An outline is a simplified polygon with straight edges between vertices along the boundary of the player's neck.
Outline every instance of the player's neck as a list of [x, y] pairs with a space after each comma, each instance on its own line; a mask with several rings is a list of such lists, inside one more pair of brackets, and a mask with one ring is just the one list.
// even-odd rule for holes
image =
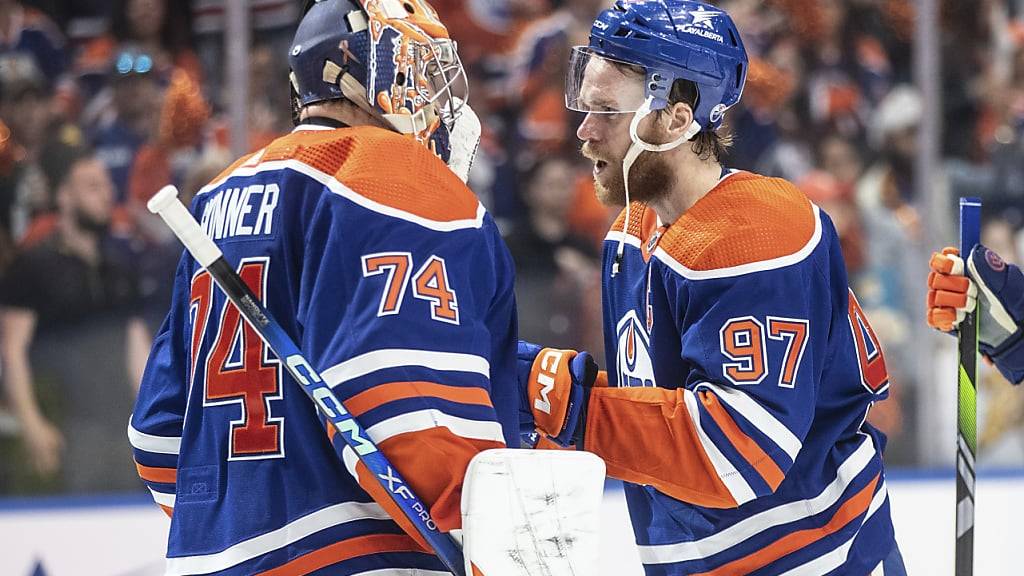
[[305, 106], [300, 116], [300, 121], [315, 117], [324, 118], [336, 121], [348, 126], [357, 126], [370, 125], [391, 129], [383, 121], [347, 101], [337, 100]]
[[721, 179], [722, 173], [722, 165], [716, 160], [702, 160], [694, 154], [688, 152], [680, 161], [677, 166], [675, 184], [668, 194], [660, 199], [650, 202], [650, 206], [657, 213], [662, 223], [669, 224], [675, 222], [692, 206], [715, 187]]

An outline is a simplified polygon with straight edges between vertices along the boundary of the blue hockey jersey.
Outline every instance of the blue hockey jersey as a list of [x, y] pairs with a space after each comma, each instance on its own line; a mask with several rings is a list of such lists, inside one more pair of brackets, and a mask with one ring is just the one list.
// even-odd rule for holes
[[[624, 235], [625, 210], [605, 241], [603, 298], [609, 387], [593, 388], [588, 407], [584, 448], [605, 458], [610, 476], [622, 478], [642, 561], [648, 575], [867, 575], [892, 551], [894, 542], [881, 455], [885, 437], [864, 421], [871, 404], [887, 397], [888, 377], [879, 344], [848, 287], [837, 234], [829, 218], [786, 181], [733, 171], [675, 222], [661, 226], [653, 210], [634, 202]], [[620, 239], [625, 243], [621, 267], [613, 277], [611, 271]]]
[[[465, 185], [428, 149], [398, 134], [371, 127], [333, 129], [311, 123], [240, 160], [196, 195], [192, 213], [259, 297], [425, 503], [442, 531], [459, 528], [462, 481], [469, 459], [479, 451], [517, 441], [516, 320], [511, 260], [492, 219]], [[441, 562], [388, 516], [394, 506], [339, 437], [326, 430], [312, 403], [280, 366], [279, 361], [187, 253], [177, 268], [172, 307], [155, 341], [128, 432], [139, 472], [155, 498], [172, 516], [167, 554], [167, 574], [412, 574], [447, 574]]]

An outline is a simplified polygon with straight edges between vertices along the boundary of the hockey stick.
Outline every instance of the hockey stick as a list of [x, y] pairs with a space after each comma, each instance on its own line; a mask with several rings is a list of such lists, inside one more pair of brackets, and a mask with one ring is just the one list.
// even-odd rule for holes
[[225, 259], [222, 252], [204, 232], [177, 196], [177, 188], [167, 185], [148, 201], [148, 209], [162, 218], [200, 265], [208, 270], [216, 282], [243, 316], [282, 361], [289, 373], [333, 425], [384, 489], [389, 493], [402, 512], [452, 573], [458, 576], [466, 576], [462, 551], [451, 537], [439, 531], [430, 516], [426, 507], [377, 447], [364, 430], [324, 382], [319, 374], [304, 357], [297, 346]]
[[[978, 316], [976, 308], [967, 313], [959, 327], [958, 348], [958, 395], [957, 414], [958, 418], [956, 482], [956, 495], [957, 501], [956, 518], [955, 576], [973, 576], [974, 508], [976, 437], [976, 391], [978, 348]], [[960, 253], [965, 262], [970, 256], [970, 252], [980, 241], [980, 221], [981, 201], [977, 198], [961, 198], [959, 203]]]

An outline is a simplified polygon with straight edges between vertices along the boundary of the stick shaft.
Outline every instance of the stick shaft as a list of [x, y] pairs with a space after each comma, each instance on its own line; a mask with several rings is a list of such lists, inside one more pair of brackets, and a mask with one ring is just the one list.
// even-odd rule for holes
[[387, 491], [403, 513], [451, 571], [458, 576], [464, 576], [465, 571], [462, 551], [448, 535], [439, 531], [429, 515], [427, 506], [418, 498], [361, 426], [347, 410], [319, 374], [306, 359], [298, 347], [226, 260], [220, 250], [203, 232], [198, 224], [177, 197], [177, 191], [169, 186], [159, 192], [149, 203], [149, 209], [161, 216], [200, 264], [205, 267], [230, 300], [278, 357], [289, 373], [328, 419], [381, 486]]
[[[975, 465], [976, 448], [976, 395], [978, 344], [978, 317], [976, 309], [968, 312], [959, 329], [958, 352], [958, 377], [956, 489], [956, 529], [955, 576], [973, 576], [974, 534]], [[980, 219], [981, 203], [979, 198], [960, 198], [960, 255], [966, 260], [974, 246], [980, 242]]]

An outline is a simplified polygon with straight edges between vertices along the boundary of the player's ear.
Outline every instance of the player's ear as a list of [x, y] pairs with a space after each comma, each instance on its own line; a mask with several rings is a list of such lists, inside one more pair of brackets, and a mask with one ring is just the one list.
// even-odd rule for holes
[[675, 140], [684, 134], [694, 119], [694, 114], [693, 110], [689, 104], [682, 102], [676, 102], [668, 105], [664, 110], [667, 123], [666, 128], [669, 134], [669, 141]]

